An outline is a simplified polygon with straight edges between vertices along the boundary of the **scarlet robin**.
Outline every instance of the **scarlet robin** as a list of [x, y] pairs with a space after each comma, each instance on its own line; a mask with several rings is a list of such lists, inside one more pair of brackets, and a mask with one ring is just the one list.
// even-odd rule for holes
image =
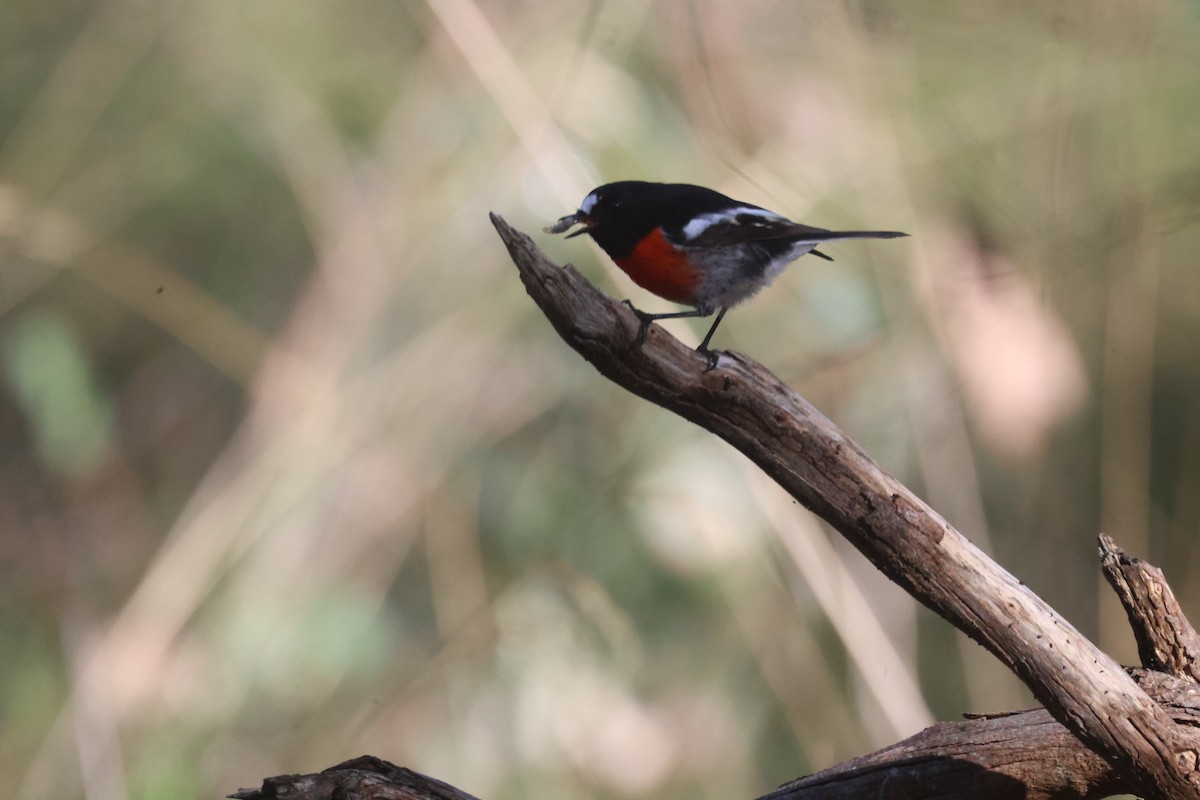
[[581, 227], [566, 238], [587, 233], [636, 284], [662, 298], [694, 308], [689, 311], [649, 314], [626, 302], [642, 322], [637, 342], [644, 341], [650, 324], [660, 319], [718, 315], [697, 349], [708, 356], [710, 369], [716, 364], [716, 354], [707, 347], [728, 309], [761, 291], [791, 262], [808, 253], [829, 260], [833, 259], [815, 248], [823, 242], [837, 239], [902, 237], [908, 234], [892, 231], [831, 231], [794, 222], [774, 212], [696, 185], [622, 181], [597, 187], [584, 198], [578, 210], [545, 229], [547, 233], [562, 233], [578, 223]]

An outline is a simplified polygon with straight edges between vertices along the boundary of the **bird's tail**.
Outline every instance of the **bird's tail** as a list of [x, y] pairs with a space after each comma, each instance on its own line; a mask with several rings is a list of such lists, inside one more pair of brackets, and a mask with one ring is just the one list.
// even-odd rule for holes
[[807, 236], [796, 237], [798, 241], [824, 241], [840, 239], [865, 238], [876, 238], [885, 239], [907, 237], [907, 233], [892, 231], [824, 231], [812, 234], [811, 238]]
[[[840, 239], [865, 238], [891, 238], [908, 237], [907, 233], [892, 231], [822, 231], [815, 232], [810, 236], [800, 236], [795, 240], [801, 242], [807, 241], [822, 242]], [[834, 261], [832, 257], [814, 248], [809, 253], [828, 261]]]

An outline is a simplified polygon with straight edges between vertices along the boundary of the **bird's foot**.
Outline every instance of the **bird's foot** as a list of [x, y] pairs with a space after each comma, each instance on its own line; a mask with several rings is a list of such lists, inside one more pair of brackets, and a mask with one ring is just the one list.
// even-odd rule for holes
[[704, 371], [706, 373], [711, 371], [717, 367], [721, 356], [724, 354], [723, 351], [705, 348], [698, 348], [697, 351], [706, 357], [706, 367]]
[[640, 321], [639, 331], [634, 342], [635, 347], [643, 345], [646, 340], [651, 323], [656, 319], [655, 315], [644, 312], [632, 305], [630, 300], [626, 299], [621, 302], [628, 307]]

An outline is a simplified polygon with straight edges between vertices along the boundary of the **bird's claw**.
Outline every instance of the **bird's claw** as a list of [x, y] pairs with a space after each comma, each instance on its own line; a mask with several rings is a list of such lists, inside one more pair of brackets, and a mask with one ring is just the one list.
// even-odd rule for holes
[[628, 307], [640, 321], [639, 330], [634, 342], [635, 347], [640, 346], [645, 343], [650, 325], [654, 320], [654, 316], [633, 306], [629, 299], [625, 299], [621, 303]]
[[707, 349], [698, 349], [698, 352], [702, 354], [706, 357], [706, 367], [704, 371], [706, 373], [711, 371], [717, 367], [723, 351]]
[[[621, 301], [623, 305], [628, 307], [640, 322], [638, 333], [633, 343], [633, 347], [639, 347], [645, 343], [650, 325], [664, 315], [657, 315], [642, 311], [634, 306], [630, 300], [626, 299]], [[709, 335], [697, 350], [706, 357], [706, 373], [715, 369], [718, 365], [722, 351], [707, 348], [708, 340], [712, 332], [710, 329]], [[678, 315], [665, 315], [669, 316], [680, 316]]]

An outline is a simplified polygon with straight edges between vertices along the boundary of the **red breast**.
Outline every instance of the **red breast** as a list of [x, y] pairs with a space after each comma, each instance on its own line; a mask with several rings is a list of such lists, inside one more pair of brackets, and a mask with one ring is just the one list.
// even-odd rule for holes
[[637, 243], [628, 256], [614, 259], [615, 263], [639, 286], [669, 301], [687, 305], [696, 305], [696, 292], [702, 281], [703, 276], [690, 262], [685, 252], [667, 240], [661, 227], [653, 230]]

